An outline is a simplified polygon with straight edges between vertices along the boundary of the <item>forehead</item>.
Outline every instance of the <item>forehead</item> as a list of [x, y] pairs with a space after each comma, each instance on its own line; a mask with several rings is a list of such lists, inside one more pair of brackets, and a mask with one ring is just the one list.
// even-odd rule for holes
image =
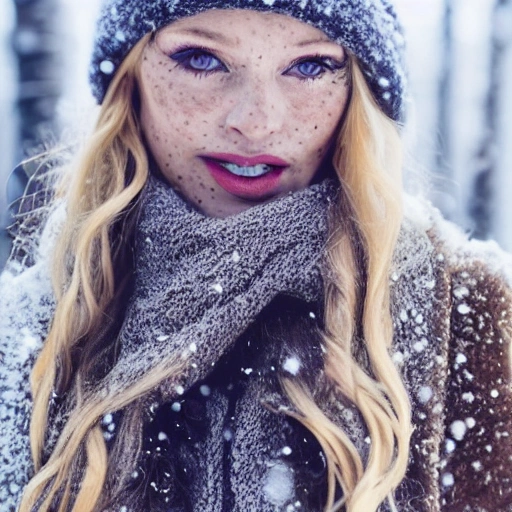
[[211, 9], [192, 16], [182, 18], [161, 28], [158, 32], [162, 34], [179, 34], [205, 36], [222, 42], [242, 35], [247, 39], [268, 35], [272, 35], [274, 39], [280, 36], [284, 42], [303, 39], [317, 42], [330, 42], [329, 37], [319, 29], [288, 15], [275, 13], [261, 12], [245, 9]]

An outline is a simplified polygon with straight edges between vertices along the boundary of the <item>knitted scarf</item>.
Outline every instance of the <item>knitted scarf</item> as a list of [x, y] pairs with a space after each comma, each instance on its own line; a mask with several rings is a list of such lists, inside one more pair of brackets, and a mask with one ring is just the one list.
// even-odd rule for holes
[[[231, 499], [243, 508], [253, 499], [262, 500], [258, 506], [274, 510], [277, 501], [284, 499], [270, 488], [270, 502], [261, 494], [268, 469], [265, 464], [241, 470], [238, 463], [226, 472], [222, 469], [222, 430], [229, 401], [238, 408], [237, 424], [232, 433], [234, 450], [248, 464], [273, 445], [276, 454], [287, 444], [282, 432], [287, 429], [284, 417], [277, 417], [261, 406], [262, 380], [254, 357], [251, 362], [259, 376], [244, 385], [243, 381], [253, 370], [242, 373], [242, 388], [239, 384], [240, 367], [223, 361], [231, 356], [237, 342], [271, 301], [280, 295], [300, 299], [305, 303], [322, 303], [322, 268], [326, 242], [328, 211], [336, 193], [335, 183], [327, 181], [225, 219], [206, 217], [195, 210], [167, 185], [153, 177], [148, 184], [141, 202], [135, 245], [135, 273], [134, 288], [119, 335], [120, 353], [112, 371], [94, 388], [102, 397], [116, 395], [155, 372], [168, 377], [142, 399], [146, 420], [143, 455], [138, 468], [145, 482], [133, 482], [132, 489], [116, 507], [130, 503], [133, 510], [161, 510], [151, 496], [163, 488], [163, 498], [182, 501], [177, 492], [179, 473], [194, 474], [194, 481], [183, 486], [194, 510], [214, 511]], [[211, 385], [211, 395], [203, 406], [205, 419], [199, 431], [208, 433], [191, 448], [187, 440], [200, 434], [190, 432], [181, 443], [180, 429], [187, 428], [186, 408], [204, 400], [199, 392], [215, 366], [217, 374], [233, 375], [231, 386]], [[108, 415], [103, 423], [107, 439], [115, 438], [118, 415]], [[240, 489], [230, 499], [221, 493], [226, 477]], [[285, 370], [294, 374], [299, 360], [291, 358]], [[282, 348], [275, 346], [266, 351], [265, 357], [275, 357]], [[183, 417], [177, 420], [181, 405], [173, 411], [167, 404], [183, 404]], [[155, 412], [163, 409], [164, 420], [155, 421]], [[227, 398], [234, 384], [237, 398]], [[178, 431], [169, 431], [171, 424], [180, 424]], [[290, 471], [280, 462], [276, 471]], [[132, 461], [118, 461], [123, 468]], [[275, 366], [281, 371], [283, 366], [279, 361]], [[194, 405], [194, 418], [199, 406]]]
[[222, 219], [207, 217], [196, 211], [171, 188], [155, 178], [151, 178], [142, 201], [136, 241], [136, 273], [134, 290], [119, 337], [121, 349], [117, 363], [101, 385], [102, 391], [117, 394], [153, 371], [172, 367], [179, 363], [184, 369], [178, 380], [162, 389], [164, 398], [171, 399], [187, 390], [195, 382], [205, 377], [212, 367], [254, 320], [266, 305], [280, 293], [313, 302], [322, 298], [321, 258], [326, 242], [328, 208], [336, 193], [334, 182], [326, 181], [269, 203], [253, 207], [238, 215]]

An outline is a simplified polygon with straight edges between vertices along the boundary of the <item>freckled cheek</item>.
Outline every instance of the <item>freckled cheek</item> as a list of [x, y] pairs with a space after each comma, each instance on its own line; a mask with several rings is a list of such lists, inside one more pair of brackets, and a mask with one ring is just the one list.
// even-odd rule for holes
[[315, 112], [310, 113], [315, 122], [314, 131], [320, 137], [330, 138], [338, 126], [346, 107], [348, 97], [345, 91], [335, 91], [335, 95], [326, 97], [320, 102], [315, 105]]
[[183, 176], [181, 183], [177, 186], [184, 195], [186, 197], [200, 209], [207, 212], [209, 215], [220, 216], [225, 216], [224, 207], [223, 203], [219, 197], [218, 187], [212, 185], [205, 177], [203, 173], [190, 170]]
[[199, 86], [193, 82], [191, 83], [185, 80], [178, 80], [171, 85], [170, 100], [176, 104], [176, 110], [180, 110], [187, 115], [208, 114], [217, 110], [221, 107], [224, 95], [223, 89], [216, 87], [207, 87], [202, 84]]
[[168, 68], [166, 67], [157, 74], [149, 74], [144, 77], [145, 87], [150, 98], [153, 103], [158, 105], [160, 109], [167, 110], [173, 110], [177, 113], [182, 113], [189, 116], [200, 112], [204, 114], [218, 109], [221, 103], [223, 95], [223, 88], [215, 87], [205, 86], [203, 82], [198, 83], [197, 78], [184, 77], [178, 74], [173, 74], [175, 68]]
[[340, 118], [344, 110], [347, 99], [347, 93], [345, 88], [337, 87], [330, 87], [322, 88], [314, 93], [310, 91], [306, 94], [298, 95], [291, 99], [287, 108], [289, 114], [288, 119], [293, 118], [299, 120], [298, 125], [302, 126], [304, 130], [311, 131], [312, 129], [316, 131], [323, 125], [336, 125]]
[[153, 111], [158, 120], [158, 124], [162, 131], [166, 133], [168, 138], [171, 142], [178, 141], [188, 146], [200, 147], [210, 142], [216, 137], [220, 123], [218, 119], [219, 116], [217, 111], [204, 109], [199, 106], [197, 102], [188, 100], [186, 101], [177, 101], [169, 105], [169, 108], [160, 110], [158, 107]]
[[328, 148], [338, 124], [339, 115], [328, 116], [327, 111], [323, 108], [317, 108], [313, 107], [297, 111], [288, 118], [291, 120], [287, 132], [289, 133], [294, 146], [298, 149], [302, 149], [312, 160], [317, 161], [322, 159]]
[[161, 170], [164, 175], [175, 189], [179, 190], [188, 198], [197, 204], [201, 204], [211, 193], [208, 184], [204, 178], [204, 171], [199, 168], [199, 163], [196, 165], [187, 158], [181, 158], [180, 155], [169, 155], [168, 159]]
[[181, 147], [185, 147], [194, 142], [196, 146], [200, 130], [207, 132], [207, 127], [212, 123], [208, 120], [208, 116], [202, 115], [192, 108], [189, 102], [175, 101], [177, 102], [169, 102], [164, 105], [154, 103], [143, 106], [142, 113], [143, 128], [149, 141], [162, 141], [162, 145]]

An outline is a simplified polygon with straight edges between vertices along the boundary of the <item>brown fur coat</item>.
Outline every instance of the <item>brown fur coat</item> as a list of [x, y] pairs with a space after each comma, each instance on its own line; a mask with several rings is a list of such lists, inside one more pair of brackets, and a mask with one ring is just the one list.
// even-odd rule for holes
[[415, 427], [411, 447], [411, 463], [407, 477], [421, 482], [422, 495], [412, 510], [430, 512], [512, 512], [512, 400], [511, 377], [512, 299], [510, 286], [511, 258], [502, 259], [490, 244], [468, 242], [450, 225], [431, 212], [426, 231], [428, 238], [420, 231], [410, 235], [418, 240], [413, 244], [408, 241], [409, 251], [397, 251], [392, 301], [396, 340], [395, 360], [402, 369], [413, 404], [413, 423]]

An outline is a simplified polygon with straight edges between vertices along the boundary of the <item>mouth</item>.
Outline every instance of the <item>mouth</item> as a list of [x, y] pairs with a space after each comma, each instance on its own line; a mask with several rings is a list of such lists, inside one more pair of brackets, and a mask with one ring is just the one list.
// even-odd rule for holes
[[210, 173], [219, 186], [231, 194], [241, 198], [255, 201], [264, 199], [276, 194], [278, 190], [281, 174], [290, 165], [283, 160], [270, 155], [264, 155], [253, 157], [247, 157], [229, 154], [209, 154], [201, 157]]
[[252, 178], [256, 178], [264, 175], [276, 169], [268, 164], [260, 164], [253, 166], [240, 166], [236, 164], [227, 162], [223, 162], [219, 161], [218, 163], [228, 171], [235, 175], [245, 177]]

